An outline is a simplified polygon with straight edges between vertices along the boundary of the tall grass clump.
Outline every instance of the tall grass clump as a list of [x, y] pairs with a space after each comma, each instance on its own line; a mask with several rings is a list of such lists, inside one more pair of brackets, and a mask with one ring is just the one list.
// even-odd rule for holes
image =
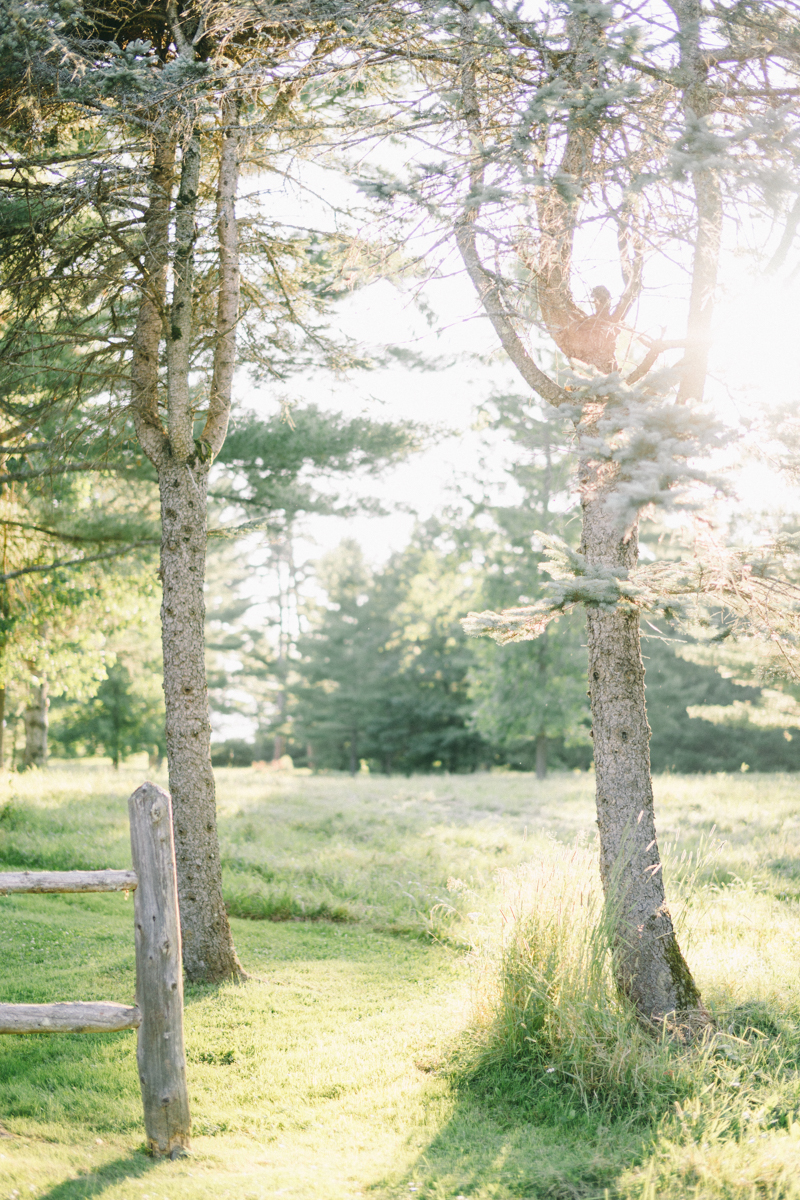
[[224, 877], [223, 894], [227, 911], [231, 916], [254, 920], [262, 920], [278, 922], [296, 920], [308, 921], [325, 920], [335, 922], [351, 922], [358, 919], [346, 904], [331, 902], [326, 899], [306, 899], [285, 885], [276, 889], [259, 888], [251, 876], [244, 876], [242, 882], [227, 872]]
[[477, 966], [473, 1017], [460, 1064], [473, 1080], [527, 1102], [542, 1116], [594, 1110], [612, 1117], [632, 1116], [651, 1121], [716, 1078], [716, 1062], [722, 1050], [720, 1035], [713, 1033], [693, 1045], [682, 1044], [666, 1027], [660, 1034], [643, 1029], [627, 1001], [616, 992], [611, 973], [609, 923], [605, 917], [596, 854], [586, 847], [568, 848], [551, 843], [533, 861], [515, 870], [500, 873], [499, 924], [472, 952]]

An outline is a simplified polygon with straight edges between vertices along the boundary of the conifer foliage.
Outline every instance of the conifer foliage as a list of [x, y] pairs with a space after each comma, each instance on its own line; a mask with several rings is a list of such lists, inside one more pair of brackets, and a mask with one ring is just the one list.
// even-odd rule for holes
[[[638, 619], [644, 609], [670, 616], [708, 586], [716, 603], [738, 605], [769, 631], [768, 583], [737, 585], [757, 572], [737, 569], [734, 559], [647, 568], [638, 562], [638, 523], [643, 510], [696, 504], [702, 487], [715, 485], [699, 461], [725, 437], [704, 408], [711, 328], [720, 273], [743, 218], [751, 223], [763, 265], [777, 263], [793, 242], [799, 130], [788, 101], [797, 88], [798, 40], [794, 6], [671, 0], [646, 6], [573, 0], [525, 8], [467, 1], [423, 10], [437, 41], [408, 50], [420, 85], [407, 109], [408, 167], [401, 176], [375, 173], [363, 186], [399, 214], [427, 215], [449, 231], [483, 309], [512, 364], [536, 396], [573, 420], [583, 523], [579, 549], [546, 535], [553, 581], [550, 594], [534, 605], [471, 615], [465, 628], [503, 642], [540, 638], [555, 614], [580, 604], [586, 611], [602, 876], [613, 922], [616, 981], [646, 1022], [669, 1020], [688, 1032], [704, 1025], [708, 1016], [676, 941], [664, 893], [654, 819]], [[649, 287], [670, 260], [684, 313], [669, 338], [637, 324], [637, 309], [647, 311]], [[542, 345], [559, 351], [562, 366], [555, 373], [540, 366]], [[592, 248], [604, 245], [602, 278]], [[616, 269], [608, 274], [609, 248], [615, 248]]]
[[357, 543], [347, 540], [318, 564], [318, 574], [326, 594], [326, 604], [310, 615], [312, 627], [298, 640], [292, 712], [294, 737], [300, 745], [309, 744], [314, 765], [358, 772], [363, 762], [388, 774], [436, 770], [460, 772], [491, 764], [493, 748], [471, 727], [468, 671], [473, 659], [457, 621], [470, 585], [468, 579], [453, 572], [447, 557], [436, 553], [434, 527], [420, 528], [405, 551], [394, 554], [381, 571], [371, 572]]
[[[248, 239], [240, 239], [236, 208], [242, 166], [283, 171], [283, 152], [306, 153], [314, 146], [330, 90], [321, 86], [343, 48], [363, 36], [370, 20], [369, 5], [288, 4], [279, 8], [233, 3], [153, 5], [135, 0], [107, 5], [62, 3], [12, 4], [2, 102], [9, 116], [8, 175], [0, 185], [9, 319], [4, 330], [9, 362], [19, 372], [48, 372], [63, 380], [66, 353], [80, 357], [70, 368], [69, 405], [79, 397], [109, 397], [105, 410], [94, 407], [95, 426], [104, 426], [111, 445], [145, 455], [157, 475], [161, 506], [161, 574], [166, 735], [173, 805], [185, 968], [190, 979], [213, 981], [240, 975], [222, 898], [203, 643], [208, 471], [225, 443], [238, 342], [255, 372], [275, 378], [310, 361], [348, 360], [315, 326], [323, 274], [338, 275], [329, 253], [288, 231], [249, 198]], [[9, 443], [34, 429], [45, 400], [17, 415], [6, 432]], [[45, 468], [58, 473], [96, 469], [97, 461], [80, 460], [77, 440], [70, 460]], [[56, 406], [64, 388], [53, 386], [45, 401]]]

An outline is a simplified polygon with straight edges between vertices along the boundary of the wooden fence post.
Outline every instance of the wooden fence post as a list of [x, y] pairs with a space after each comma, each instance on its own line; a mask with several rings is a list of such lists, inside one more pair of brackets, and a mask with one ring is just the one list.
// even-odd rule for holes
[[141, 1086], [148, 1147], [154, 1155], [177, 1157], [189, 1147], [190, 1125], [183, 1029], [183, 978], [171, 802], [168, 792], [147, 781], [130, 796], [129, 809], [133, 866], [139, 881], [134, 895], [137, 983], [136, 1000], [143, 1017], [138, 1033], [137, 1060]]

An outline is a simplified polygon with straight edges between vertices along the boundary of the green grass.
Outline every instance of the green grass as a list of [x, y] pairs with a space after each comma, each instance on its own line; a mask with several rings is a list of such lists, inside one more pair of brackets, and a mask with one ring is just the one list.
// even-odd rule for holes
[[[502, 964], [514, 939], [524, 933], [531, 912], [565, 911], [565, 863], [574, 893], [594, 889], [592, 776], [563, 774], [543, 782], [518, 774], [400, 779], [292, 776], [226, 769], [218, 772], [225, 887], [240, 955], [251, 977], [246, 986], [188, 990], [186, 1018], [195, 1153], [182, 1163], [156, 1163], [144, 1154], [133, 1034], [0, 1038], [0, 1179], [0, 1198], [131, 1200], [288, 1197], [334, 1200], [347, 1197], [501, 1200], [686, 1197], [708, 1200], [800, 1198], [800, 781], [788, 776], [663, 777], [656, 786], [661, 843], [670, 846], [666, 876], [684, 948], [721, 1029], [714, 1042], [690, 1051], [656, 1046], [638, 1034], [610, 998], [581, 1005], [577, 972], [559, 1010], [542, 1008], [554, 1037], [528, 1050], [513, 1009]], [[0, 898], [0, 1000], [132, 999], [133, 985], [132, 901], [113, 896]], [[126, 799], [144, 773], [84, 763], [8, 778], [0, 782], [0, 862], [4, 868], [129, 866]], [[618, 1091], [590, 1086], [571, 1077], [587, 1069], [617, 1071]], [[571, 954], [580, 926], [551, 925], [564, 945]], [[569, 964], [550, 953], [551, 980]], [[548, 862], [562, 883], [547, 883]], [[541, 956], [526, 965], [541, 977]]]

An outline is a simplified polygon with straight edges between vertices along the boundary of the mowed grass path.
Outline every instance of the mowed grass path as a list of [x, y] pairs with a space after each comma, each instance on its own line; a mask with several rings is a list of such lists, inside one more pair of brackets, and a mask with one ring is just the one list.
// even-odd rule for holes
[[[466, 950], [471, 940], [491, 937], [497, 922], [496, 872], [534, 857], [544, 838], [593, 838], [593, 776], [560, 775], [543, 782], [519, 774], [400, 779], [284, 776], [236, 770], [218, 772], [226, 892], [232, 911], [289, 920], [233, 920], [237, 948], [251, 978], [245, 986], [188, 990], [186, 1020], [195, 1153], [186, 1161], [159, 1164], [144, 1156], [134, 1034], [0, 1038], [0, 1175], [0, 1199], [35, 1196], [51, 1200], [236, 1197], [466, 1197], [476, 1200], [551, 1197], [657, 1196], [800, 1197], [800, 1127], [790, 1118], [751, 1137], [678, 1136], [631, 1119], [608, 1126], [572, 1111], [556, 1126], [541, 1124], [502, 1097], [458, 1085], [446, 1065], [470, 1017], [472, 975]], [[656, 786], [661, 843], [668, 846], [672, 880], [682, 883], [682, 938], [702, 988], [719, 1011], [743, 1003], [768, 1005], [790, 1022], [799, 1014], [800, 781], [791, 776], [661, 778]], [[132, 902], [119, 896], [0, 898], [0, 1001], [133, 998]], [[3, 869], [128, 866], [126, 800], [144, 773], [89, 764], [3, 779], [0, 795], [0, 861]]]

